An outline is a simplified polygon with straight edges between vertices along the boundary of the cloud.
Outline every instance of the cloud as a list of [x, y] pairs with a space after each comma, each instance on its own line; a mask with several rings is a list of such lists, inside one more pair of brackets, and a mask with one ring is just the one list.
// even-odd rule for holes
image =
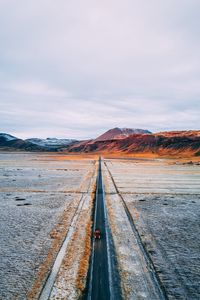
[[35, 82], [13, 82], [15, 83], [11, 83], [9, 87], [6, 88], [12, 92], [22, 94], [29, 96], [41, 96], [60, 97], [67, 97], [68, 95], [66, 91], [53, 88], [43, 83]]
[[3, 131], [30, 136], [34, 135], [44, 136], [59, 135], [80, 138], [86, 138], [96, 135], [104, 130], [114, 126], [144, 127], [154, 131], [173, 129], [186, 129], [199, 128], [200, 96], [200, 63], [199, 59], [200, 45], [200, 4], [199, 0], [170, 0], [166, 1], [154, 0], [150, 1], [138, 0], [67, 1], [61, 0], [56, 2], [52, 0], [31, 1], [21, 0], [3, 0], [0, 4], [0, 37], [1, 41], [0, 56], [1, 69], [0, 74], [0, 108], [1, 126]]

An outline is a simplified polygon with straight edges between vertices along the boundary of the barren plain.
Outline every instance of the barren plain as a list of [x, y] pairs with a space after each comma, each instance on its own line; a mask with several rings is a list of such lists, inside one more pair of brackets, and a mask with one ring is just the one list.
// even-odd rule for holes
[[[5, 300], [44, 299], [59, 300], [63, 299], [72, 300], [79, 299], [85, 289], [91, 251], [92, 223], [92, 215], [98, 164], [97, 157], [89, 156], [36, 153], [24, 153], [0, 153], [0, 207], [1, 211], [0, 222], [0, 299]], [[199, 164], [185, 164], [168, 159], [117, 158], [113, 159], [102, 158], [102, 172], [105, 191], [105, 201], [109, 226], [109, 235], [110, 251], [114, 249], [116, 265], [120, 279], [113, 284], [120, 285], [121, 294], [118, 299], [186, 299], [195, 300], [200, 298], [200, 170]]]
[[106, 187], [106, 197], [108, 210], [121, 278], [122, 293], [125, 299], [159, 299], [163, 297], [169, 299], [200, 299], [200, 293], [200, 183], [200, 165], [184, 164], [175, 164], [173, 160], [115, 159], [106, 159], [104, 163], [104, 175]]
[[[70, 281], [65, 289], [65, 296], [77, 299], [78, 296], [85, 283], [89, 257], [89, 251], [85, 252], [84, 262], [82, 257], [86, 245], [88, 232], [88, 223], [91, 222], [91, 200], [92, 202], [96, 175], [96, 161], [93, 159], [79, 159], [71, 157], [61, 159], [54, 155], [23, 153], [2, 153], [0, 156], [0, 206], [1, 210], [0, 225], [0, 254], [1, 258], [0, 263], [0, 299], [4, 300], [23, 299], [37, 299], [41, 291], [42, 287], [50, 272], [57, 254], [73, 223], [73, 230], [70, 231], [70, 242], [68, 246], [73, 251], [75, 236], [80, 224], [81, 230], [79, 233], [79, 242], [76, 246], [75, 252], [71, 252], [71, 264], [68, 259], [68, 267], [64, 274], [65, 278], [70, 277]], [[57, 287], [57, 293], [59, 290], [59, 280], [58, 281], [53, 293]], [[80, 271], [79, 266], [80, 262], [85, 265]]]

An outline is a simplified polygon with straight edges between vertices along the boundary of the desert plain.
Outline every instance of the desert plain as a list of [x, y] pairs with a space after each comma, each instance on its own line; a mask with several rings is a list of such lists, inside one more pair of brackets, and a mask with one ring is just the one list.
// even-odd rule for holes
[[[98, 155], [68, 155], [51, 153], [3, 152], [0, 155], [0, 206], [1, 210], [0, 223], [0, 299], [4, 300], [45, 299], [45, 284], [52, 278], [49, 292], [47, 286], [48, 299], [81, 299], [85, 292], [90, 261], [91, 250], [93, 213], [98, 165]], [[105, 195], [106, 212], [108, 219], [110, 251], [113, 251], [115, 266], [117, 270], [117, 280], [113, 279], [113, 285], [117, 285], [120, 292], [119, 299], [180, 299], [199, 299], [200, 294], [200, 167], [197, 158], [195, 163], [170, 158], [116, 157], [102, 156], [102, 172]]]

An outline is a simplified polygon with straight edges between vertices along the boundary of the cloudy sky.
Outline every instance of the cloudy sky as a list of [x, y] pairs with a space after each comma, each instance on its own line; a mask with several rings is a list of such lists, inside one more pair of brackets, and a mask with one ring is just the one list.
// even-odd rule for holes
[[0, 132], [7, 132], [23, 138], [30, 137], [61, 137], [82, 139], [95, 137], [111, 127], [122, 127], [141, 128], [157, 131], [176, 129], [200, 129], [200, 0], [58, 0], [0, 0]]

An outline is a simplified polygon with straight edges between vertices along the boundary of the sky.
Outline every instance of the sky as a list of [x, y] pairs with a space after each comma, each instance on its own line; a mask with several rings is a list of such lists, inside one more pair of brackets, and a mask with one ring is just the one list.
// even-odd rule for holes
[[85, 139], [95, 137], [107, 130], [114, 127], [122, 127], [147, 129], [153, 132], [172, 130], [200, 129], [200, 0], [56, 0], [0, 0], [0, 131], [12, 134], [21, 138], [40, 137], [51, 137]]

